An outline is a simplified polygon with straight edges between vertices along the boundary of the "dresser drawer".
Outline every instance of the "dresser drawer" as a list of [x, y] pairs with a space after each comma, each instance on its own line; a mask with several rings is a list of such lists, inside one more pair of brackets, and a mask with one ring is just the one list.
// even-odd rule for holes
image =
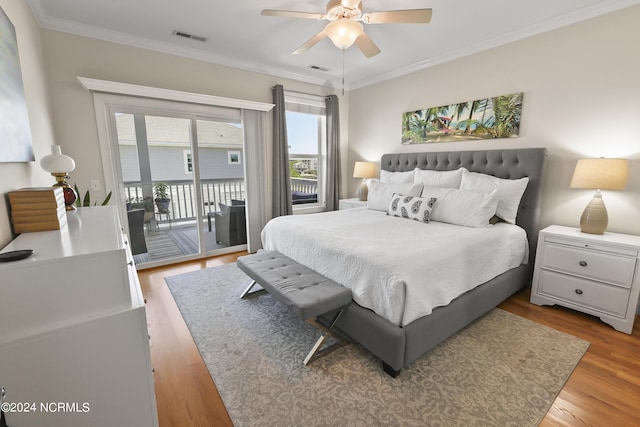
[[552, 271], [541, 270], [539, 278], [539, 293], [545, 295], [556, 298], [601, 312], [624, 318], [626, 315], [630, 290], [625, 288], [592, 281], [585, 279]]
[[610, 283], [625, 287], [630, 289], [633, 276], [635, 270], [636, 258], [621, 255], [617, 255], [586, 249], [580, 249], [556, 244], [546, 243], [544, 250], [544, 256], [542, 262], [541, 268], [554, 270], [571, 274], [575, 274], [583, 277], [592, 278], [603, 282]]

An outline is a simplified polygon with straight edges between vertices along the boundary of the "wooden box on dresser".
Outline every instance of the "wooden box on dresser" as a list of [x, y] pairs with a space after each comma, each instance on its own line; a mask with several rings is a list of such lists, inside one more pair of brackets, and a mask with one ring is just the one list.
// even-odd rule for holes
[[13, 426], [158, 426], [145, 308], [137, 275], [127, 241], [113, 206], [80, 208], [67, 214], [67, 225], [60, 230], [21, 234], [0, 252], [33, 248], [34, 254], [27, 259], [0, 264], [0, 385], [6, 392], [4, 408], [7, 424]]
[[540, 231], [538, 242], [532, 286], [531, 302], [538, 305], [552, 305], [557, 304], [596, 316], [620, 331], [631, 334], [637, 310], [640, 290], [640, 274], [638, 270], [640, 251], [640, 236], [612, 233], [607, 232], [601, 235], [582, 233], [579, 229], [559, 226], [550, 226]]

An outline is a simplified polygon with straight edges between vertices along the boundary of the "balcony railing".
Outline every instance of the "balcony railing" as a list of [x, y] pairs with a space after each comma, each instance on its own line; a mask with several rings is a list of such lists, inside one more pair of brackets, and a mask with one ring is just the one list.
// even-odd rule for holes
[[291, 191], [297, 191], [305, 193], [317, 193], [317, 180], [315, 179], [296, 178], [292, 177], [290, 180], [291, 182]]
[[[219, 203], [230, 205], [232, 200], [245, 200], [246, 194], [244, 179], [227, 179], [223, 180], [201, 180], [201, 191], [203, 203], [203, 217], [212, 212], [219, 212]], [[195, 208], [196, 204], [195, 184], [191, 181], [162, 181], [169, 186], [168, 192], [171, 200], [170, 209], [172, 221], [181, 220], [187, 221], [196, 219]], [[143, 207], [148, 211], [156, 210], [153, 198], [144, 197], [141, 182], [124, 182], [126, 200], [135, 207]], [[317, 193], [317, 180], [291, 178], [291, 185], [292, 191], [298, 191], [306, 193]], [[167, 221], [162, 219], [161, 223]]]

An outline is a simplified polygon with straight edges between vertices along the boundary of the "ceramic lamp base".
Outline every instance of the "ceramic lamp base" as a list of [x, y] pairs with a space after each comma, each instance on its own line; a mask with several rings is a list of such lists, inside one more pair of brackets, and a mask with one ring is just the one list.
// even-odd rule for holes
[[367, 201], [368, 197], [368, 187], [366, 181], [363, 179], [358, 191], [358, 197], [360, 201]]
[[596, 193], [593, 198], [586, 207], [580, 219], [580, 228], [582, 232], [592, 234], [604, 234], [608, 225], [608, 216], [605, 204], [604, 204], [601, 193]]
[[76, 209], [74, 205], [77, 199], [77, 195], [74, 189], [73, 189], [69, 187], [64, 187], [63, 189], [66, 209], [67, 211], [71, 211]]
[[74, 205], [77, 199], [77, 195], [74, 189], [70, 187], [66, 181], [67, 178], [69, 178], [66, 173], [57, 173], [55, 172], [50, 174], [56, 178], [57, 183], [52, 186], [55, 187], [62, 187], [64, 195], [65, 207], [67, 211], [71, 211], [76, 209]]

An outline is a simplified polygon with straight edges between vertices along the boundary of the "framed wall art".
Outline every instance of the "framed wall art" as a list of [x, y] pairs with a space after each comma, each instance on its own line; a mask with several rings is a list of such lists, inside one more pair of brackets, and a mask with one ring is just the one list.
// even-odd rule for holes
[[518, 138], [522, 109], [523, 93], [511, 94], [447, 105], [406, 112], [402, 116], [402, 144], [414, 144], [471, 140], [506, 138]]
[[2, 9], [0, 7], [0, 77], [0, 127], [0, 162], [27, 162], [35, 160], [34, 155], [30, 127], [18, 52], [15, 28]]

